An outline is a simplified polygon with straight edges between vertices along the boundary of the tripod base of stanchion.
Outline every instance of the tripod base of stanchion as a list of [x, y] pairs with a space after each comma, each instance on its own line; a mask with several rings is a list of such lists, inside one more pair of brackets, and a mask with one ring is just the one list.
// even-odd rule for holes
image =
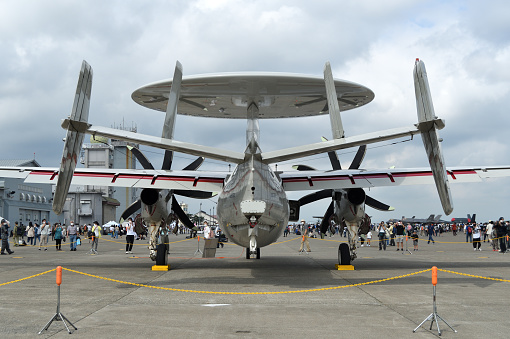
[[336, 264], [335, 267], [336, 270], [355, 270], [353, 265], [344, 265]]
[[44, 331], [47, 330], [53, 321], [62, 321], [64, 324], [69, 334], [73, 333], [70, 331], [68, 324], [74, 328], [74, 330], [77, 330], [77, 326], [76, 328], [62, 313], [58, 312], [57, 312], [46, 325], [38, 334], [40, 334]]
[[455, 333], [457, 333], [458, 332], [443, 319], [436, 313], [431, 313], [427, 318], [420, 323], [413, 331], [414, 334], [425, 322], [431, 320], [431, 322], [429, 330], [431, 330], [435, 320], [436, 323], [439, 336], [441, 336], [441, 331], [439, 327], [439, 324], [438, 319], [442, 321]]
[[170, 270], [170, 265], [153, 265], [152, 267], [152, 271], [166, 271]]

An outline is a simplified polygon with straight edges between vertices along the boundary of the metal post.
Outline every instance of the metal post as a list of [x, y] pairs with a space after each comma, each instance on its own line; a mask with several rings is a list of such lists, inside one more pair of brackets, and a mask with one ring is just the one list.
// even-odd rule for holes
[[441, 336], [441, 331], [439, 327], [439, 324], [438, 319], [441, 320], [456, 333], [458, 332], [443, 319], [441, 318], [437, 312], [436, 297], [437, 272], [437, 267], [436, 266], [432, 267], [432, 273], [433, 295], [433, 312], [418, 325], [413, 331], [413, 333], [426, 322], [431, 319], [431, 324], [429, 330], [431, 330], [435, 320], [439, 336]]
[[62, 267], [58, 265], [57, 270], [57, 280], [56, 278], [57, 286], [57, 308], [56, 313], [45, 326], [42, 330], [37, 333], [41, 334], [43, 331], [48, 329], [51, 324], [54, 320], [63, 322], [69, 334], [71, 334], [72, 333], [67, 324], [68, 322], [70, 326], [72, 326], [76, 331], [77, 329], [60, 311], [60, 286], [62, 279]]
[[204, 253], [200, 250], [199, 240], [200, 242], [200, 236], [197, 236], [197, 249], [194, 254], [195, 256], [197, 253], [202, 254]]

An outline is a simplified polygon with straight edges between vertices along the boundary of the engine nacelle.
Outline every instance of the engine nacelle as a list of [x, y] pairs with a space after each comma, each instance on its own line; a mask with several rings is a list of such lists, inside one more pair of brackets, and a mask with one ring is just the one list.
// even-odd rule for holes
[[344, 220], [350, 223], [358, 223], [364, 218], [365, 214], [365, 202], [366, 196], [365, 191], [361, 188], [352, 188], [347, 190], [335, 191], [333, 198], [335, 202], [335, 209], [334, 213], [335, 223], [340, 224]]
[[150, 188], [146, 188], [141, 191], [140, 199], [142, 203], [142, 217], [147, 225], [154, 224], [159, 225], [163, 219], [164, 221], [168, 216], [172, 206], [169, 206], [169, 199], [167, 199], [168, 195], [166, 190], [159, 190]]

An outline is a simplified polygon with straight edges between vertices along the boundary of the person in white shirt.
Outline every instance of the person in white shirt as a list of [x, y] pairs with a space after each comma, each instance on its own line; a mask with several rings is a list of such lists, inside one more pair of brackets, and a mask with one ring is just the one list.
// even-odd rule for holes
[[204, 239], [210, 239], [211, 237], [211, 231], [210, 227], [209, 227], [207, 222], [205, 220], [204, 225]]
[[135, 229], [135, 225], [132, 218], [128, 218], [128, 223], [126, 227], [126, 254], [130, 253], [134, 253], [132, 251], [134, 241], [136, 234]]

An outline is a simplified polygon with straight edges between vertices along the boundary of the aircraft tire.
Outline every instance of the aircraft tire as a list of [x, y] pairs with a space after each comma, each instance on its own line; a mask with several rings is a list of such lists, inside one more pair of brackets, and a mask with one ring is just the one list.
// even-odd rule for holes
[[166, 244], [159, 244], [157, 247], [156, 261], [156, 265], [167, 265], [168, 252], [168, 248]]
[[250, 250], [250, 248], [246, 248], [246, 259], [250, 259], [251, 255]]
[[260, 248], [257, 247], [256, 252], [256, 259], [260, 259]]
[[340, 265], [350, 265], [351, 263], [351, 258], [349, 249], [349, 245], [346, 243], [342, 243], [339, 245], [338, 254], [338, 260]]

